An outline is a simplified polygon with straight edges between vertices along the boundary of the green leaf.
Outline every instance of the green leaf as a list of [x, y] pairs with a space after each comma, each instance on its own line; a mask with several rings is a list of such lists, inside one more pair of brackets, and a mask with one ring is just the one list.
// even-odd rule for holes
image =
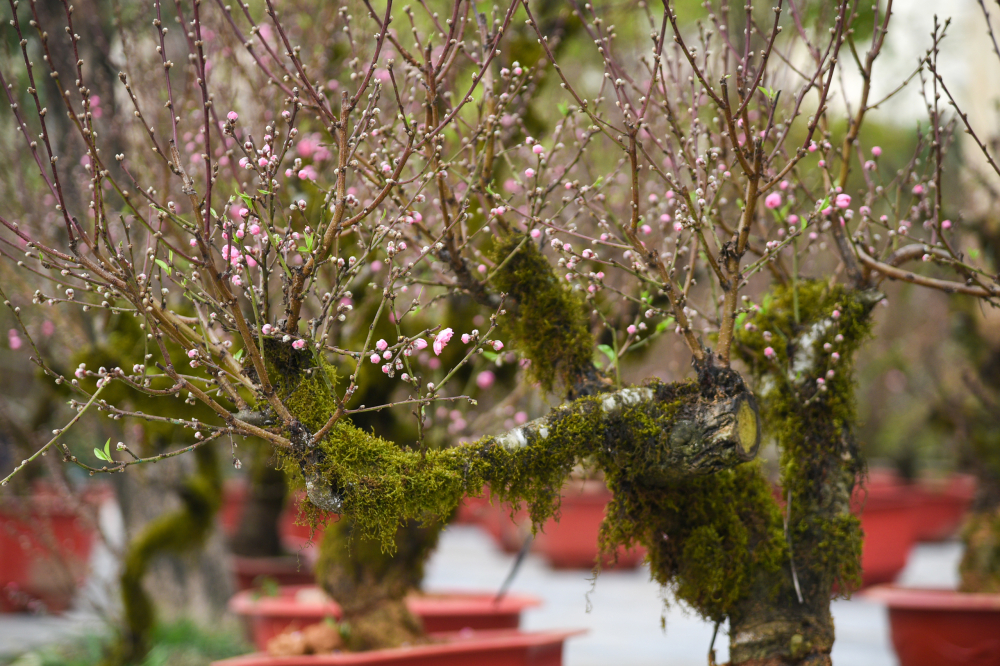
[[615, 350], [610, 346], [606, 344], [601, 344], [597, 346], [601, 352], [605, 354], [611, 363], [615, 362], [617, 356]]
[[735, 318], [735, 328], [741, 328], [747, 317], [747, 312], [742, 312]]
[[243, 201], [249, 210], [253, 210], [253, 201], [251, 197], [245, 193], [239, 192], [238, 195]]
[[563, 116], [569, 116], [569, 107], [568, 103], [564, 102], [560, 102], [557, 106], [558, 109]]
[[671, 326], [674, 325], [675, 321], [673, 317], [668, 317], [657, 324], [655, 331], [658, 335], [664, 332]]
[[156, 259], [155, 262], [158, 266], [168, 274], [168, 276], [172, 274], [172, 270], [167, 263], [159, 259]]
[[234, 358], [237, 360], [241, 360], [244, 354], [245, 350], [241, 348], [234, 354]]
[[499, 357], [499, 353], [483, 350], [482, 355], [490, 361], [495, 362]]
[[97, 447], [93, 449], [95, 457], [101, 460], [108, 462], [114, 462], [110, 454], [110, 437], [106, 443], [103, 450]]
[[219, 217], [214, 208], [210, 208], [210, 212], [212, 216], [212, 217], [217, 218]]
[[980, 250], [975, 248], [970, 248], [968, 251], [969, 255], [972, 259], [976, 259], [979, 255], [980, 254]]

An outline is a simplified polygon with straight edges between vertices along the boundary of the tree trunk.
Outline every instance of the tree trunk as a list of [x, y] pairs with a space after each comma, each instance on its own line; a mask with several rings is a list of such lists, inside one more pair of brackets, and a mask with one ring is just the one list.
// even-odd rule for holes
[[740, 333], [739, 349], [757, 379], [764, 420], [781, 447], [781, 495], [784, 502], [787, 555], [781, 568], [754, 570], [749, 591], [730, 613], [730, 653], [732, 664], [749, 666], [828, 665], [835, 636], [829, 605], [835, 589], [845, 594], [860, 582], [860, 556], [862, 537], [859, 520], [850, 513], [850, 499], [856, 478], [865, 470], [854, 435], [855, 420], [852, 369], [853, 356], [870, 329], [872, 308], [882, 297], [878, 292], [829, 289], [821, 283], [807, 282], [797, 285], [798, 294], [784, 288], [775, 290], [769, 309], [757, 313], [752, 331]]
[[284, 554], [279, 532], [279, 519], [283, 509], [287, 493], [287, 483], [284, 471], [276, 466], [272, 460], [272, 451], [270, 445], [264, 442], [254, 442], [249, 478], [250, 486], [237, 530], [231, 541], [230, 548], [233, 554], [246, 557], [275, 557]]
[[394, 540], [395, 550], [391, 555], [384, 551], [381, 541], [358, 534], [352, 521], [345, 517], [327, 527], [320, 549], [320, 557], [317, 567], [317, 582], [342, 606], [346, 646], [353, 651], [396, 647], [418, 641], [424, 633], [420, 621], [407, 610], [405, 596], [420, 587], [424, 574], [424, 565], [437, 543], [443, 525], [439, 523], [423, 525], [411, 520], [397, 528]]

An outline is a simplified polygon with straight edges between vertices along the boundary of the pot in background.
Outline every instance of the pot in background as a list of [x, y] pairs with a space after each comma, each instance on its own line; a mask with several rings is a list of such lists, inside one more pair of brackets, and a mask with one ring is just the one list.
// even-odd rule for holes
[[0, 612], [61, 612], [69, 607], [78, 589], [85, 581], [89, 572], [89, 561], [97, 530], [96, 526], [81, 515], [81, 509], [92, 509], [111, 498], [108, 487], [95, 485], [84, 489], [78, 498], [79, 506], [74, 507], [51, 487], [39, 483], [30, 496], [7, 496], [0, 499]]
[[471, 666], [562, 666], [563, 643], [568, 638], [585, 632], [580, 630], [547, 631], [524, 633], [514, 630], [468, 630], [449, 634], [439, 634], [436, 641], [428, 644], [365, 652], [291, 657], [274, 657], [261, 653], [213, 662], [213, 666]]
[[1000, 594], [977, 594], [938, 589], [903, 588], [890, 585], [872, 587], [862, 593], [866, 598], [884, 603], [888, 606], [893, 645], [901, 666], [995, 666], [1000, 663]]
[[[508, 594], [496, 602], [494, 593], [456, 592], [414, 593], [407, 598], [407, 605], [411, 613], [420, 618], [427, 633], [453, 632], [471, 630], [518, 629], [522, 610], [540, 605], [541, 601], [536, 596]], [[229, 601], [229, 608], [235, 614], [246, 618], [251, 639], [258, 650], [264, 651], [269, 641], [290, 628], [297, 629], [331, 618], [337, 621], [342, 615], [340, 606], [315, 585], [282, 586], [269, 596], [259, 590], [246, 590], [238, 593]]]

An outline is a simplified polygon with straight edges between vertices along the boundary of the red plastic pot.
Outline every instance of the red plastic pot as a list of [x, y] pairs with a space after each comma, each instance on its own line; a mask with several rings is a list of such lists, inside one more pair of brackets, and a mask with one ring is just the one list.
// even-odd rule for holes
[[[318, 527], [314, 534], [310, 534], [311, 530], [300, 510], [300, 504], [305, 494], [298, 491], [286, 504], [279, 518], [278, 531], [289, 550], [297, 548], [302, 542], [311, 540], [317, 543], [322, 539], [323, 527]], [[236, 534], [249, 491], [246, 482], [241, 479], [230, 479], [223, 483], [223, 502], [219, 512], [220, 523], [225, 534], [230, 537]]]
[[958, 529], [975, 496], [977, 485], [976, 479], [973, 475], [956, 474], [938, 482], [922, 479], [915, 488], [920, 506], [915, 539], [919, 541], [942, 541], [954, 536]]
[[910, 486], [894, 482], [888, 478], [870, 478], [867, 487], [856, 488], [851, 503], [852, 512], [860, 516], [864, 539], [861, 558], [863, 587], [893, 581], [905, 566], [911, 549], [916, 539], [919, 504], [917, 495]]
[[645, 549], [637, 546], [630, 550], [620, 546], [617, 551], [617, 563], [612, 555], [599, 553], [598, 542], [599, 528], [604, 519], [606, 506], [613, 497], [602, 481], [588, 480], [580, 482], [573, 482], [564, 487], [561, 503], [559, 520], [549, 520], [536, 535], [532, 548], [547, 559], [553, 568], [562, 569], [593, 568], [600, 554], [602, 567], [633, 568], [639, 565], [645, 557]]
[[562, 666], [562, 646], [566, 638], [583, 633], [583, 631], [551, 631], [524, 633], [513, 630], [494, 630], [480, 631], [470, 630], [447, 635], [439, 635], [440, 641], [428, 644], [367, 652], [289, 657], [274, 657], [264, 654], [256, 654], [213, 662], [213, 666], [471, 666]]
[[[453, 632], [461, 630], [518, 629], [522, 610], [540, 605], [540, 599], [526, 595], [507, 595], [495, 604], [493, 593], [439, 592], [413, 595], [407, 598], [408, 609], [422, 620], [425, 631], [429, 633]], [[339, 619], [342, 611], [337, 603], [329, 599], [316, 585], [281, 587], [276, 596], [263, 596], [254, 591], [240, 591], [228, 602], [231, 612], [246, 617], [254, 645], [262, 652], [273, 637], [291, 628], [301, 628], [321, 621], [328, 617]]]
[[312, 564], [308, 558], [292, 555], [274, 557], [251, 557], [231, 556], [231, 569], [234, 575], [236, 589], [241, 591], [256, 589], [266, 582], [276, 584], [280, 586], [311, 585], [315, 582]]
[[943, 590], [903, 588], [888, 585], [871, 588], [863, 593], [865, 597], [888, 604], [893, 644], [901, 666], [995, 666], [1000, 663], [1000, 594], [974, 594]]
[[[68, 608], [77, 590], [86, 579], [91, 551], [96, 533], [95, 527], [80, 517], [78, 511], [50, 489], [40, 485], [31, 497], [7, 497], [0, 500], [0, 612], [59, 612]], [[107, 487], [93, 487], [86, 490], [78, 497], [82, 505], [97, 506], [111, 497]]]

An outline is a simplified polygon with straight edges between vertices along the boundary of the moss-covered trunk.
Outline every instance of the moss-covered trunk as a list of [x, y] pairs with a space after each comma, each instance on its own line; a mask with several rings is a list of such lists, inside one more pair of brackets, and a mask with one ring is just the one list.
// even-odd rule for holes
[[200, 547], [212, 530], [217, 512], [221, 504], [221, 477], [217, 457], [213, 449], [202, 446], [193, 453], [197, 469], [181, 481], [177, 489], [180, 507], [157, 518], [145, 525], [141, 533], [128, 544], [120, 579], [123, 608], [123, 621], [119, 638], [110, 650], [108, 662], [116, 666], [142, 662], [150, 648], [148, 641], [155, 619], [155, 611], [153, 599], [144, 587], [143, 580], [155, 559], [162, 555], [186, 555]]
[[395, 647], [419, 640], [424, 633], [420, 621], [408, 611], [404, 600], [407, 594], [420, 588], [427, 559], [437, 544], [442, 523], [422, 525], [414, 521], [408, 521], [397, 529], [393, 543], [394, 549], [391, 554], [385, 551], [382, 541], [359, 534], [350, 518], [344, 518], [328, 526], [320, 547], [320, 557], [317, 567], [317, 581], [327, 593], [337, 600], [343, 611], [345, 647], [355, 651]]
[[793, 288], [780, 288], [767, 296], [749, 327], [739, 337], [738, 350], [756, 378], [766, 431], [776, 438], [781, 450], [781, 496], [785, 506], [783, 533], [788, 553], [781, 568], [755, 568], [747, 593], [730, 612], [730, 651], [732, 663], [753, 666], [829, 664], [835, 634], [829, 603], [836, 592], [845, 593], [860, 582], [861, 533], [859, 520], [850, 513], [850, 498], [856, 480], [866, 469], [853, 434], [856, 422], [852, 362], [859, 345], [869, 333], [873, 307], [881, 297], [880, 293], [829, 288], [820, 283], [804, 282]]

